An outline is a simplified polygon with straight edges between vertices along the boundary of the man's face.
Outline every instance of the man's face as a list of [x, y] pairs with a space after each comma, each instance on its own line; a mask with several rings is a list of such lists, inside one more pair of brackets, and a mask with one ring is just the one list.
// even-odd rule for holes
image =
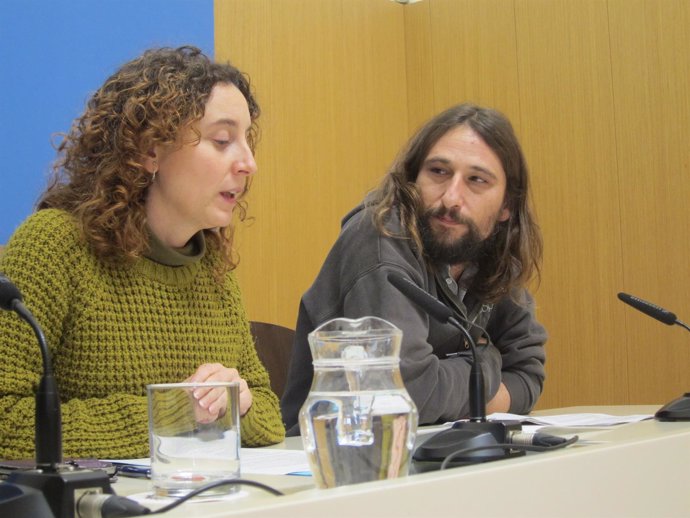
[[434, 261], [451, 264], [457, 264], [475, 260], [489, 243], [496, 223], [508, 220], [511, 214], [504, 204], [506, 185], [506, 177], [499, 158], [474, 130], [464, 124], [447, 132], [432, 148], [423, 163], [415, 182], [420, 192], [424, 209], [420, 224], [420, 231], [426, 252]]

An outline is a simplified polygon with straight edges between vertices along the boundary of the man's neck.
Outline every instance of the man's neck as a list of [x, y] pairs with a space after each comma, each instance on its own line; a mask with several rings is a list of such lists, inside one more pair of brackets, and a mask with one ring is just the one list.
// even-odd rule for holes
[[460, 277], [463, 272], [465, 268], [465, 264], [464, 263], [460, 263], [460, 264], [449, 265], [449, 272], [453, 279], [457, 282], [459, 281]]

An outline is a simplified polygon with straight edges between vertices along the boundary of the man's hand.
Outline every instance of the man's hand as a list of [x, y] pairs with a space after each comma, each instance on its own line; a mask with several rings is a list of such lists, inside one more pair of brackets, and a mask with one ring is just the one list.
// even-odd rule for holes
[[508, 412], [510, 408], [511, 398], [509, 393], [505, 385], [501, 383], [497, 392], [495, 396], [487, 404], [486, 411], [487, 415], [497, 412], [503, 413]]
[[[240, 377], [239, 372], [233, 368], [227, 368], [218, 363], [207, 363], [200, 366], [185, 382], [193, 383], [204, 382], [239, 382], [239, 408], [241, 417], [246, 414], [252, 404], [252, 395], [246, 381]], [[227, 390], [220, 391], [208, 388], [199, 388], [194, 391], [193, 396], [197, 401], [199, 408], [197, 417], [198, 421], [207, 423], [214, 421], [225, 413], [227, 406]]]

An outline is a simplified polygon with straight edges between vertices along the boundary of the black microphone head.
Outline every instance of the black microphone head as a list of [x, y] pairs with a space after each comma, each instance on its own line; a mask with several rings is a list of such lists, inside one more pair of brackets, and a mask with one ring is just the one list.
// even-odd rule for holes
[[640, 311], [668, 325], [672, 325], [676, 323], [677, 319], [675, 314], [668, 311], [656, 305], [631, 295], [622, 292], [618, 294], [618, 298], [622, 301]]
[[0, 308], [4, 310], [13, 311], [13, 303], [15, 300], [22, 301], [22, 296], [19, 290], [5, 275], [0, 273]]
[[440, 301], [422, 289], [409, 279], [392, 272], [387, 275], [388, 281], [412, 301], [434, 318], [443, 323], [448, 322], [453, 316], [452, 311]]

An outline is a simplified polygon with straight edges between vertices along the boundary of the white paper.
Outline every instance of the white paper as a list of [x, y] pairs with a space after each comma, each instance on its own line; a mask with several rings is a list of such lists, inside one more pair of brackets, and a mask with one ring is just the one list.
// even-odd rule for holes
[[[278, 475], [293, 474], [306, 475], [310, 473], [310, 468], [305, 452], [301, 450], [293, 450], [273, 448], [240, 448], [240, 457], [241, 471], [242, 475], [247, 474], [257, 474]], [[150, 467], [150, 458], [142, 458], [138, 459], [131, 459], [107, 460], [115, 464], [143, 467]]]
[[300, 474], [302, 475], [310, 473], [310, 467], [307, 458], [306, 453], [302, 450], [277, 449], [273, 448], [241, 448], [241, 470], [242, 474], [275, 474], [279, 475], [288, 474]]
[[167, 437], [160, 436], [156, 437], [157, 451], [162, 458], [219, 459], [236, 460], [238, 455], [238, 441], [237, 432], [230, 430], [226, 430], [222, 436], [208, 440], [204, 440], [199, 437], [194, 436], [188, 437]]
[[493, 421], [515, 420], [540, 425], [544, 425], [560, 427], [585, 427], [608, 426], [637, 422], [653, 418], [653, 414], [640, 414], [621, 416], [597, 413], [587, 413], [539, 416], [528, 416], [506, 413], [493, 413], [487, 417], [488, 420]]

